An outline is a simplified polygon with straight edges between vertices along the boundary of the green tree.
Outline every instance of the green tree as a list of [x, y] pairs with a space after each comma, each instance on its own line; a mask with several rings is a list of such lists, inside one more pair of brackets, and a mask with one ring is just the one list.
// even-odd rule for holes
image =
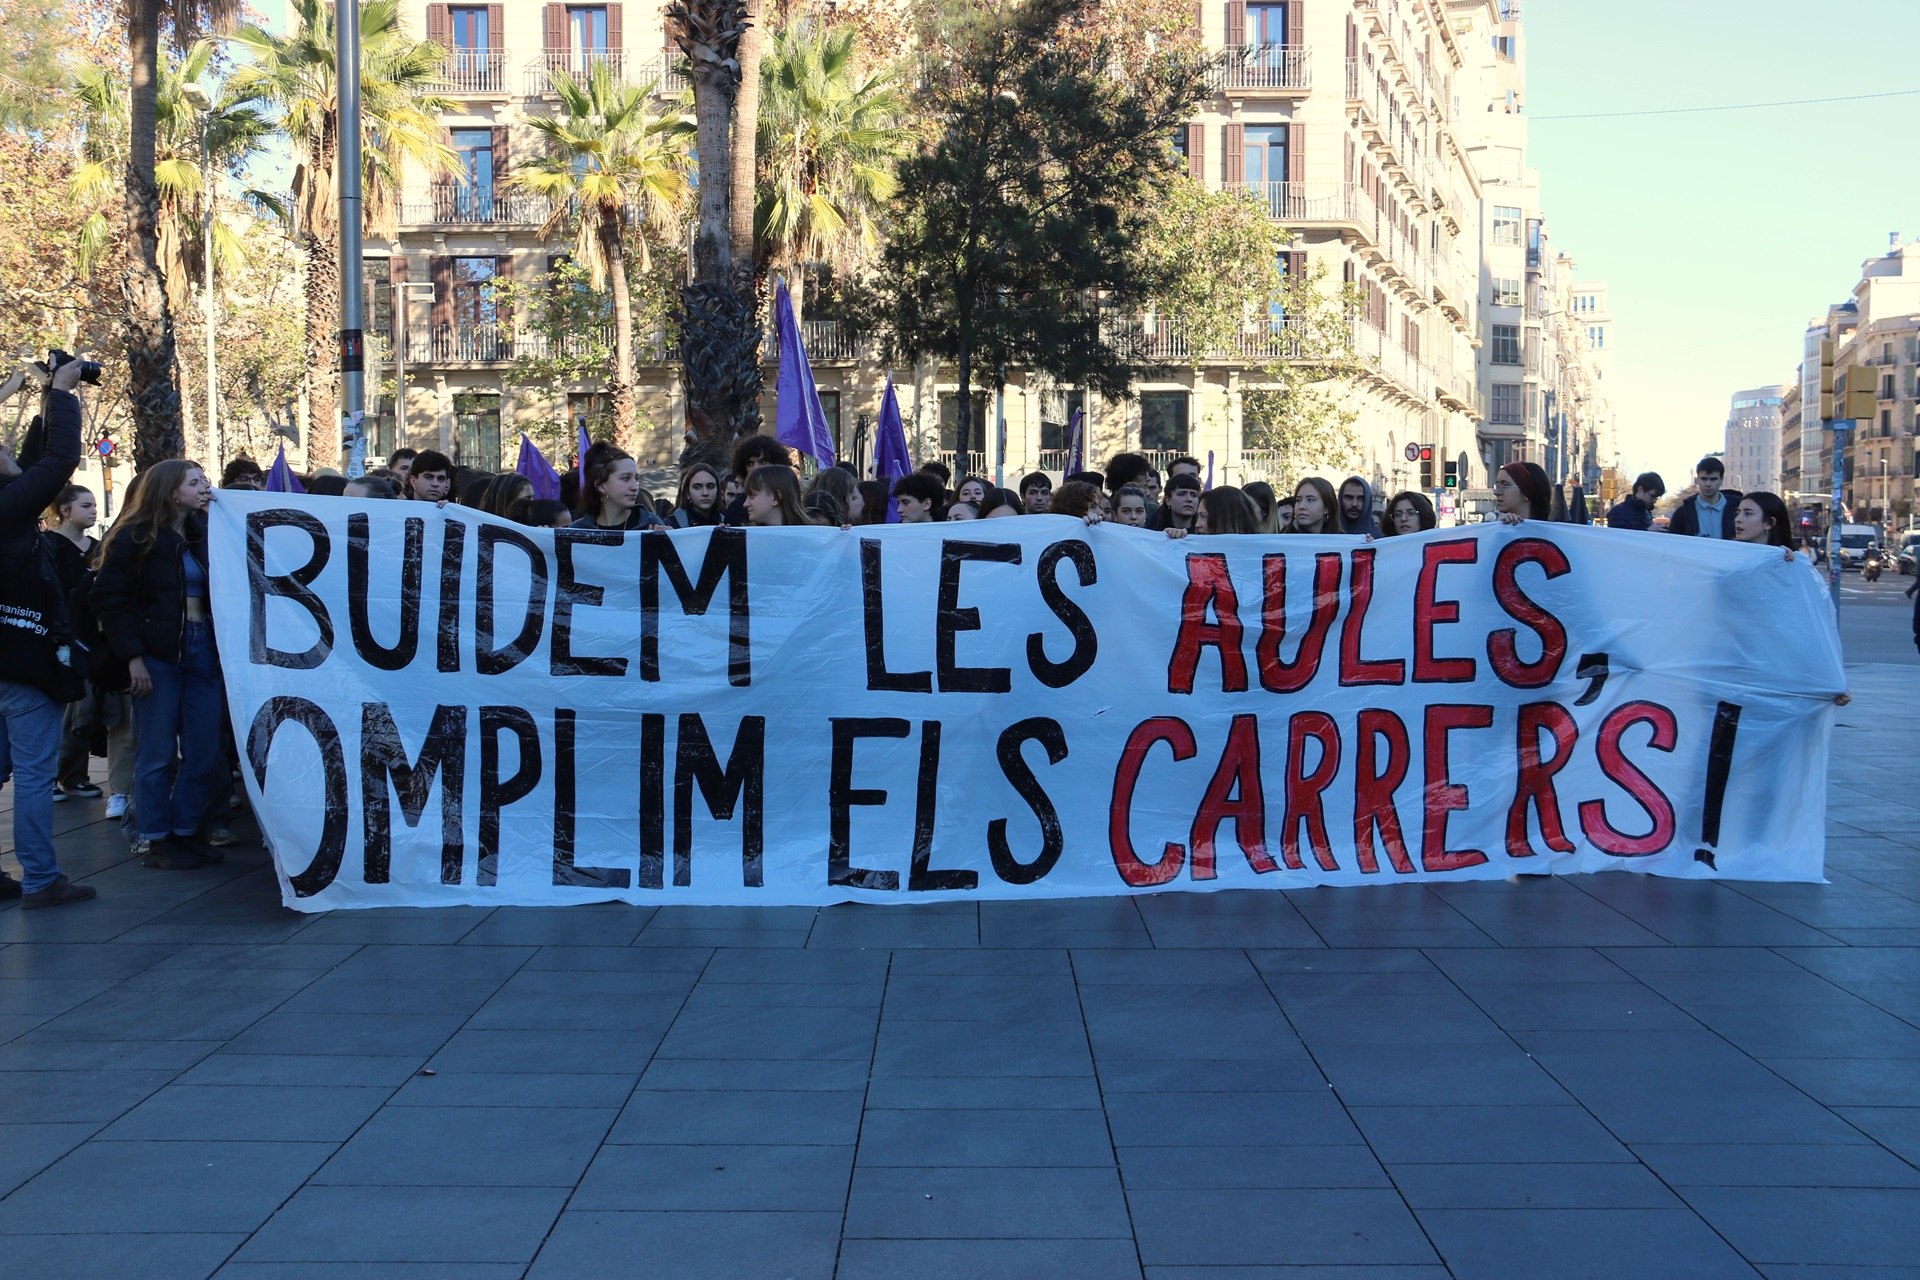
[[1163, 280], [1153, 306], [1155, 315], [1183, 337], [1191, 364], [1197, 369], [1205, 358], [1237, 352], [1250, 325], [1267, 319], [1281, 304], [1285, 278], [1278, 262], [1288, 243], [1287, 233], [1269, 218], [1263, 201], [1245, 192], [1214, 192], [1183, 174], [1169, 183], [1137, 246]]
[[971, 389], [977, 368], [1016, 365], [1119, 399], [1148, 364], [1136, 329], [1101, 325], [1101, 310], [1142, 312], [1167, 284], [1164, 266], [1136, 250], [1178, 169], [1167, 141], [1202, 92], [1206, 63], [1187, 48], [1140, 49], [1130, 60], [1120, 33], [1102, 27], [1098, 0], [998, 0], [976, 8], [972, 24], [954, 34], [952, 60], [929, 68], [926, 94], [939, 133], [932, 146], [901, 166], [891, 239], [883, 256], [877, 295], [900, 349], [950, 359], [959, 367], [959, 449], [971, 448]]
[[[307, 456], [314, 465], [333, 465], [340, 452], [340, 424], [336, 406], [335, 369], [339, 307], [337, 171], [339, 150], [333, 4], [328, 0], [290, 0], [291, 33], [280, 37], [254, 25], [241, 28], [234, 42], [251, 59], [230, 76], [231, 88], [272, 102], [295, 149], [294, 188], [296, 234], [303, 252], [306, 322]], [[413, 39], [400, 23], [397, 0], [366, 0], [360, 10], [363, 215], [369, 231], [391, 226], [403, 168], [411, 162], [436, 175], [452, 171], [455, 162], [437, 117], [454, 105], [431, 91], [440, 78], [444, 51], [432, 43]]]
[[817, 262], [844, 271], [868, 262], [879, 251], [885, 206], [897, 192], [896, 167], [917, 141], [906, 124], [907, 110], [891, 70], [861, 70], [856, 61], [857, 31], [809, 22], [776, 33], [764, 62], [758, 124], [760, 177], [756, 216], [758, 245], [765, 265], [787, 274], [797, 319], [804, 313], [806, 267]]
[[[571, 219], [575, 227], [574, 261], [582, 268], [592, 289], [610, 294], [615, 352], [608, 383], [612, 399], [617, 440], [629, 450], [636, 445], [634, 314], [629, 282], [629, 256], [642, 274], [652, 269], [651, 236], [668, 243], [676, 239], [688, 191], [686, 143], [689, 129], [684, 117], [659, 113], [653, 106], [653, 86], [619, 86], [609, 66], [598, 64], [583, 85], [558, 68], [550, 74], [559, 109], [553, 116], [534, 117], [528, 122], [548, 143], [542, 156], [521, 165], [509, 180], [511, 186], [548, 198], [553, 210], [543, 230], [550, 234]], [[626, 229], [630, 218], [637, 224], [631, 236]]]
[[1316, 471], [1349, 471], [1358, 459], [1357, 412], [1349, 406], [1346, 392], [1367, 367], [1352, 349], [1352, 319], [1359, 302], [1357, 286], [1330, 287], [1328, 269], [1322, 263], [1303, 276], [1280, 279], [1273, 313], [1242, 338], [1242, 347], [1259, 358], [1242, 397], [1242, 446], [1275, 454], [1272, 475], [1296, 477]]

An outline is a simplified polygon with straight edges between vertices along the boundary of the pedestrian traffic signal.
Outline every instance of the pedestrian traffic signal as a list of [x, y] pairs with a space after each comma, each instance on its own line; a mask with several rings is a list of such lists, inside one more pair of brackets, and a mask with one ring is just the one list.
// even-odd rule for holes
[[1422, 444], [1419, 448], [1419, 458], [1421, 470], [1421, 487], [1425, 489], [1437, 488], [1434, 468], [1435, 446], [1431, 444]]
[[1444, 462], [1444, 476], [1443, 487], [1450, 490], [1458, 489], [1460, 482], [1457, 460], [1449, 459]]

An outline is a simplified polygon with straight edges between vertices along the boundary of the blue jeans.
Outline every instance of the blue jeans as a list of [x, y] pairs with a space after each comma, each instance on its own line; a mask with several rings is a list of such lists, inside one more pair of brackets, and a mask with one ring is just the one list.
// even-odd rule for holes
[[147, 655], [145, 662], [153, 687], [147, 696], [133, 700], [136, 732], [134, 791], [134, 809], [140, 836], [151, 841], [174, 835], [189, 836], [198, 833], [214, 784], [226, 766], [221, 748], [220, 719], [223, 709], [219, 665], [209, 625], [188, 621], [183, 632], [180, 663], [170, 663]]
[[15, 852], [23, 869], [22, 889], [31, 893], [53, 882], [60, 875], [54, 851], [52, 829], [52, 788], [62, 729], [63, 709], [38, 689], [0, 679], [0, 779], [13, 774], [13, 825]]

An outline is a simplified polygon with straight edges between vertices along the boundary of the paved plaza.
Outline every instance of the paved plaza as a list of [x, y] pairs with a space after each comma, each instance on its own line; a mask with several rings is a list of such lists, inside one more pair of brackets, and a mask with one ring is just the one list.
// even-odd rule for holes
[[1914, 782], [1920, 679], [1894, 583], [1844, 618], [1854, 698], [1833, 740], [1827, 886], [1677, 882], [1620, 874], [1491, 883], [887, 908], [448, 910], [299, 914], [282, 909], [265, 855], [252, 845], [195, 874], [141, 869], [96, 800], [56, 807], [64, 867], [101, 891], [94, 904], [0, 917], [0, 1272], [23, 1278], [541, 1278], [1237, 1280], [1648, 1277], [1884, 1280], [1920, 1276], [1920, 787]]

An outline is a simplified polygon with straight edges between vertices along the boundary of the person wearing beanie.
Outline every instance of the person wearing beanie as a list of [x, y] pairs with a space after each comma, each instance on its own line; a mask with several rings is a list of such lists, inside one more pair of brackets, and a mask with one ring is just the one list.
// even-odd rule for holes
[[1509, 462], [1501, 467], [1495, 477], [1495, 497], [1499, 522], [1513, 524], [1527, 519], [1550, 520], [1552, 508], [1552, 485], [1540, 465], [1529, 462]]

